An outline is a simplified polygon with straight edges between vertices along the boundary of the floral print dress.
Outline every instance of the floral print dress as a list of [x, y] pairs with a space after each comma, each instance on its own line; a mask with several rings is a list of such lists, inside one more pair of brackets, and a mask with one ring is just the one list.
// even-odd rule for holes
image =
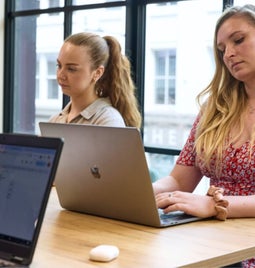
[[[224, 195], [251, 195], [255, 194], [255, 145], [252, 149], [251, 160], [250, 157], [250, 145], [249, 141], [245, 142], [244, 144], [237, 148], [236, 148], [231, 144], [225, 149], [224, 156], [222, 166], [222, 170], [221, 174], [218, 178], [216, 174], [215, 158], [212, 157], [210, 165], [210, 171], [205, 167], [202, 159], [199, 159], [196, 164], [196, 154], [193, 150], [194, 148], [195, 134], [198, 123], [200, 117], [198, 116], [195, 121], [193, 125], [189, 136], [178, 158], [176, 163], [180, 165], [191, 166], [197, 166], [200, 170], [203, 176], [210, 178], [210, 185], [214, 185], [220, 187], [224, 189]], [[243, 267], [255, 267], [255, 258], [248, 260], [242, 262]]]

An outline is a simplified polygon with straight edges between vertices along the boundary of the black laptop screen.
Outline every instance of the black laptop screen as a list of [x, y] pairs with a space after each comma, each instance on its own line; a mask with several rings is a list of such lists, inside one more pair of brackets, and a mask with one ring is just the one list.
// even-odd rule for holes
[[56, 152], [56, 150], [52, 149], [38, 148], [13, 145], [0, 144], [0, 237], [13, 242], [30, 244], [32, 241], [44, 195], [48, 182]]

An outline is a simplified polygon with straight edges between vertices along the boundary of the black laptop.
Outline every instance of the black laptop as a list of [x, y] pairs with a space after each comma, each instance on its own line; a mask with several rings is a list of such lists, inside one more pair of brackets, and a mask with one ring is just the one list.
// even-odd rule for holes
[[0, 134], [0, 267], [27, 267], [32, 261], [45, 212], [50, 192], [54, 179], [63, 145], [63, 140], [59, 138], [50, 138], [24, 134]]

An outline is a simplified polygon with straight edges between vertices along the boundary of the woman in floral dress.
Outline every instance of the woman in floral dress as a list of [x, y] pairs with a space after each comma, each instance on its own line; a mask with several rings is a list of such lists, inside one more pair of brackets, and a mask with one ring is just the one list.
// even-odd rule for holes
[[[181, 210], [188, 214], [205, 218], [211, 216], [223, 221], [229, 218], [255, 217], [255, 5], [246, 5], [242, 7], [232, 7], [226, 10], [218, 20], [215, 28], [214, 43], [215, 64], [216, 68], [214, 76], [209, 85], [198, 96], [198, 101], [201, 105], [200, 111], [194, 123], [187, 141], [179, 156], [173, 169], [169, 175], [153, 183], [154, 190], [158, 207], [163, 209], [165, 213], [177, 210]], [[210, 188], [205, 196], [192, 193], [204, 175], [210, 179]], [[255, 267], [255, 259], [243, 261], [242, 267]]]

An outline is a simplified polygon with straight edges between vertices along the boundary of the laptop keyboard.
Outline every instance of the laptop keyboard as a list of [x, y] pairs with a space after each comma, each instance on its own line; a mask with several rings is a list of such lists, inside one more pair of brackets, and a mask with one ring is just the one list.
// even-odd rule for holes
[[186, 214], [185, 213], [181, 211], [177, 211], [166, 214], [160, 209], [159, 208], [159, 213], [161, 222], [165, 224], [168, 224], [169, 222], [173, 224], [177, 224], [175, 223], [188, 219], [193, 218], [193, 216]]
[[14, 264], [3, 260], [0, 260], [0, 267], [15, 267]]
[[16, 263], [9, 262], [5, 260], [1, 260], [0, 258], [0, 267], [7, 267], [5, 268], [10, 267], [20, 267], [18, 268], [23, 267], [23, 268], [27, 267], [27, 266], [15, 264]]

